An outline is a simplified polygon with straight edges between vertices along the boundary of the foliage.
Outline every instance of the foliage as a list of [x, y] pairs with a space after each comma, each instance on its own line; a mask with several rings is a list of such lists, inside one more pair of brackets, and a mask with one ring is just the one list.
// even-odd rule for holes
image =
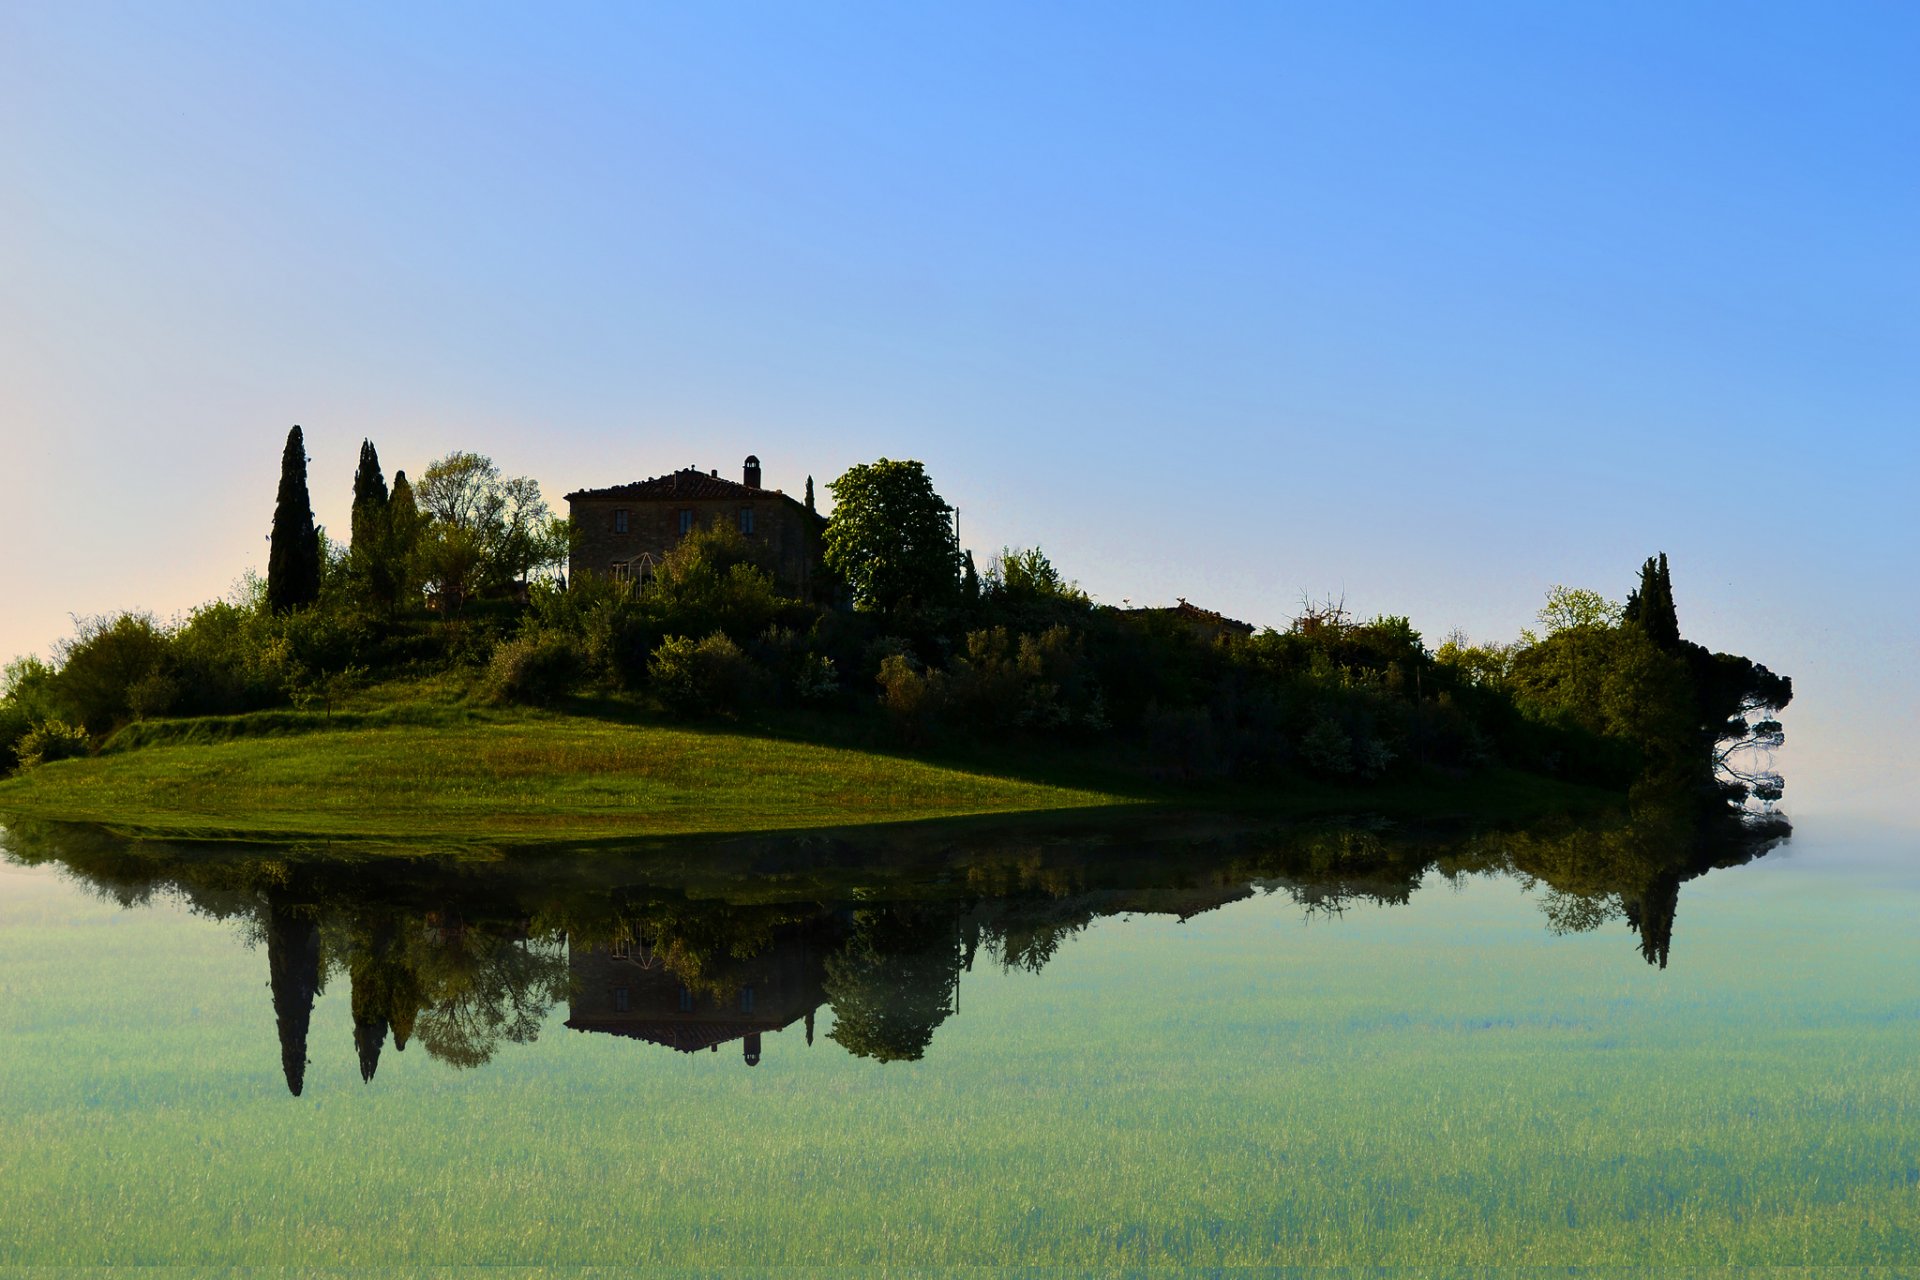
[[702, 635], [719, 631], [743, 643], [762, 633], [783, 612], [783, 603], [774, 588], [773, 578], [765, 562], [765, 544], [745, 538], [732, 524], [721, 521], [694, 529], [662, 559], [641, 600], [646, 614], [665, 634]]
[[1457, 629], [1449, 634], [1434, 654], [1434, 663], [1449, 669], [1460, 683], [1473, 687], [1497, 688], [1503, 685], [1511, 667], [1513, 656], [1521, 646], [1495, 643], [1477, 644]]
[[425, 577], [446, 608], [457, 611], [470, 596], [503, 591], [526, 582], [535, 571], [553, 563], [551, 515], [535, 481], [525, 477], [504, 477], [492, 460], [472, 452], [455, 452], [430, 464], [413, 491], [424, 521], [418, 543]]
[[1577, 627], [1614, 627], [1621, 622], [1624, 610], [1622, 605], [1588, 589], [1555, 585], [1548, 590], [1546, 602], [1536, 616], [1542, 630], [1522, 629], [1521, 640], [1522, 645], [1533, 645], [1562, 631]]
[[668, 709], [683, 716], [735, 711], [749, 698], [760, 674], [739, 646], [723, 632], [715, 631], [697, 642], [686, 636], [668, 636], [654, 651], [649, 664], [649, 687]]
[[[394, 498], [404, 491], [404, 510], [413, 512], [411, 489], [406, 487], [404, 473], [396, 473], [396, 494], [390, 494], [380, 466], [377, 452], [371, 441], [363, 440], [359, 462], [354, 478], [351, 536], [348, 570], [354, 587], [374, 609], [389, 614], [404, 601], [412, 580], [412, 544], [398, 535], [395, 527], [401, 511]], [[417, 513], [409, 519], [409, 527], [417, 521]]]
[[947, 604], [957, 596], [962, 563], [949, 505], [938, 495], [920, 462], [883, 459], [855, 466], [827, 485], [836, 502], [824, 535], [823, 551], [826, 567], [849, 586], [857, 609], [891, 613], [910, 607], [925, 608]]
[[411, 484], [403, 469], [395, 472], [391, 493], [386, 507], [387, 523], [387, 562], [393, 577], [394, 602], [396, 606], [418, 603], [424, 574], [420, 550], [420, 535], [423, 522]]
[[982, 581], [982, 593], [990, 602], [1012, 604], [1043, 601], [1063, 601], [1085, 605], [1089, 598], [1075, 584], [1064, 579], [1038, 546], [1028, 549], [1004, 548], [990, 565]]
[[505, 641], [495, 651], [489, 662], [481, 687], [484, 694], [495, 702], [546, 705], [564, 696], [581, 674], [584, 664], [576, 647], [565, 636], [536, 632]]
[[85, 730], [58, 720], [49, 720], [34, 727], [18, 740], [14, 748], [19, 769], [29, 769], [48, 762], [81, 757], [88, 752], [89, 737]]
[[1640, 584], [1630, 595], [1621, 615], [1622, 620], [1642, 630], [1655, 645], [1664, 651], [1673, 652], [1679, 648], [1681, 640], [1669, 569], [1666, 555], [1662, 553], [1656, 558], [1650, 557], [1642, 566]]
[[[111, 617], [86, 619], [77, 623], [75, 636], [60, 645], [58, 669], [51, 677], [49, 693], [64, 718], [100, 736], [133, 714], [136, 686], [152, 690], [154, 677], [163, 676], [168, 656], [168, 639], [150, 614], [125, 613]], [[149, 715], [167, 709], [150, 703], [144, 708]]]
[[300, 426], [290, 429], [284, 449], [272, 528], [266, 598], [273, 612], [283, 613], [318, 600], [320, 589], [320, 551], [307, 487], [307, 460]]

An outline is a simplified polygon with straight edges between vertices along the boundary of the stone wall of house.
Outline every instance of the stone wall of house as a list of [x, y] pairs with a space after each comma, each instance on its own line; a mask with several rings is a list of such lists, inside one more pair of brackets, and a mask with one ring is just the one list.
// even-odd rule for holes
[[[615, 565], [649, 552], [658, 560], [682, 541], [682, 512], [690, 512], [694, 526], [707, 526], [719, 522], [742, 528], [742, 512], [751, 512], [751, 530], [741, 529], [749, 539], [764, 546], [779, 591], [803, 599], [812, 597], [818, 553], [820, 518], [793, 499], [772, 492], [756, 498], [651, 499], [583, 494], [569, 498], [569, 513], [576, 536], [569, 564], [570, 579], [587, 574], [610, 574]], [[619, 513], [626, 512], [626, 532], [619, 532]]]

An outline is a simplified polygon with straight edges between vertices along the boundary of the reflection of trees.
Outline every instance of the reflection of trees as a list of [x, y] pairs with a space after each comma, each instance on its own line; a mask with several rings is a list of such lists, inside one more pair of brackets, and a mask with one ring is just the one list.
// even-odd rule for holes
[[275, 901], [267, 909], [264, 926], [267, 948], [271, 993], [281, 1051], [283, 1073], [290, 1092], [297, 1097], [303, 1092], [311, 1011], [322, 984], [319, 930], [310, 915]]
[[[666, 859], [652, 851], [533, 854], [498, 860], [339, 856], [282, 850], [169, 846], [65, 829], [16, 827], [5, 833], [11, 857], [24, 862], [59, 862], [97, 891], [125, 905], [176, 896], [200, 914], [233, 922], [264, 947], [285, 1081], [296, 1095], [305, 1088], [312, 1008], [331, 976], [350, 989], [353, 1051], [363, 1080], [373, 1081], [389, 1040], [397, 1052], [416, 1039], [434, 1059], [461, 1068], [487, 1063], [506, 1045], [534, 1040], [583, 955], [632, 966], [633, 983], [607, 978], [604, 1016], [612, 1018], [615, 987], [632, 987], [632, 1018], [753, 1019], [745, 987], [758, 986], [760, 1020], [805, 1018], [823, 997], [836, 1017], [831, 1037], [850, 1053], [884, 1062], [921, 1059], [956, 1008], [961, 977], [982, 950], [1007, 972], [1039, 973], [1096, 920], [1125, 913], [1188, 919], [1259, 892], [1285, 894], [1308, 915], [1336, 917], [1351, 904], [1405, 904], [1427, 875], [1516, 874], [1538, 889], [1549, 930], [1582, 933], [1624, 918], [1650, 964], [1669, 961], [1682, 885], [1709, 870], [1749, 860], [1785, 836], [1784, 820], [1739, 818], [1687, 777], [1677, 784], [1636, 786], [1629, 811], [1605, 821], [1441, 836], [1350, 825], [1278, 832], [1220, 822], [1200, 832], [1097, 829], [1088, 835], [945, 837], [917, 846], [892, 833], [850, 840], [687, 842]], [[674, 1006], [682, 988], [699, 1007]]]
[[923, 908], [856, 911], [852, 934], [839, 952], [827, 958], [825, 988], [835, 1011], [836, 1026], [829, 1036], [855, 1055], [883, 1061], [921, 1059], [936, 1029], [954, 1010], [954, 1000], [965, 953], [953, 916]]
[[1676, 780], [1645, 779], [1634, 788], [1627, 818], [1607, 827], [1575, 827], [1553, 832], [1522, 832], [1500, 837], [1495, 860], [1532, 883], [1546, 887], [1541, 906], [1554, 933], [1585, 932], [1622, 917], [1639, 936], [1641, 953], [1649, 963], [1664, 968], [1669, 960], [1681, 885], [1714, 869], [1741, 865], [1785, 840], [1791, 829], [1783, 817], [1731, 810], [1683, 776]]
[[425, 1002], [414, 1027], [419, 1041], [431, 1056], [458, 1067], [474, 1067], [488, 1062], [502, 1043], [532, 1043], [549, 1007], [567, 994], [566, 948], [561, 940], [530, 941], [479, 930], [430, 926], [414, 935], [414, 973]]

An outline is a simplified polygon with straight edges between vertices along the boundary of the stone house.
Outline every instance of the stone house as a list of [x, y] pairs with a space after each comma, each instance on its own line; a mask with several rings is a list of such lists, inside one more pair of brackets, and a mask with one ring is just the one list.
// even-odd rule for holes
[[782, 490], [764, 488], [758, 457], [746, 457], [740, 482], [724, 478], [717, 472], [688, 468], [646, 480], [606, 488], [578, 490], [565, 496], [575, 537], [569, 560], [569, 579], [593, 573], [642, 583], [650, 578], [657, 563], [695, 528], [727, 522], [765, 550], [765, 562], [782, 594], [811, 600], [820, 579], [818, 569], [824, 518]]

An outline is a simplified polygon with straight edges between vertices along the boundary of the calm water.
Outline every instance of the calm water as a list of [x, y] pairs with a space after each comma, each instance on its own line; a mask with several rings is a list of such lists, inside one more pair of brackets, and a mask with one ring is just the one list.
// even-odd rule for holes
[[1384, 830], [1263, 833], [1181, 826], [1125, 831], [922, 831], [849, 841], [742, 841], [396, 859], [336, 850], [168, 848], [74, 830], [13, 831], [0, 887], [0, 1264], [396, 1267], [865, 1265], [892, 1271], [1009, 1264], [1103, 1270], [1181, 1266], [1911, 1263], [1920, 1253], [1920, 863], [1911, 836], [1804, 825], [1785, 844], [1683, 849], [1636, 829], [1413, 836]]

